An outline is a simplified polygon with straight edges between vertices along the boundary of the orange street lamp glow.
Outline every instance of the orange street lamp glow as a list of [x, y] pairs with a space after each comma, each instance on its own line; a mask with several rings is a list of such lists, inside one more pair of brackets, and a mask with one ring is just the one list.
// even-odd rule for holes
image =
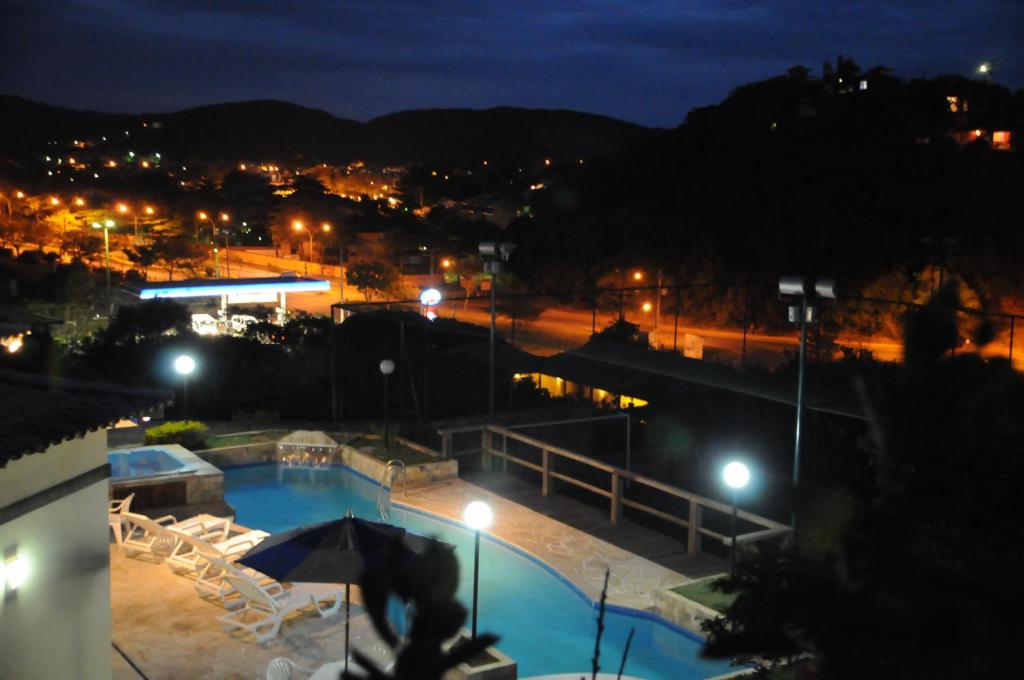
[[229, 221], [230, 217], [227, 213], [220, 213], [219, 217], [221, 221], [225, 222]]
[[85, 203], [84, 199], [80, 197], [76, 197], [73, 202], [75, 206], [81, 207], [85, 205]]
[[292, 226], [295, 231], [301, 231], [304, 227], [304, 226], [303, 222], [299, 220], [295, 220], [294, 222], [293, 220]]
[[16, 198], [20, 199], [25, 197], [25, 194], [21, 191], [16, 191], [15, 194]]
[[203, 211], [199, 211], [197, 214], [197, 218], [200, 220], [204, 220], [208, 219], [208, 215]]
[[329, 223], [325, 222], [321, 225], [323, 231], [326, 232], [330, 232], [332, 228], [332, 227]]
[[642, 310], [646, 313], [650, 313], [653, 308], [652, 304], [649, 302], [644, 302], [642, 306]]
[[56, 197], [50, 197], [49, 201], [51, 205], [55, 206], [60, 204], [60, 200]]
[[446, 269], [451, 267], [451, 260], [447, 258], [443, 258], [441, 262], [441, 266]]
[[116, 207], [117, 211], [121, 213], [127, 213], [128, 211], [128, 206], [124, 203], [118, 203]]
[[155, 211], [153, 207], [151, 206], [145, 206], [144, 209], [145, 214], [149, 215], [153, 215]]
[[640, 271], [635, 271], [633, 274], [633, 279], [636, 281], [641, 281], [643, 278], [643, 273]]
[[117, 167], [117, 163], [113, 160], [109, 160], [107, 163], [107, 167], [113, 168]]

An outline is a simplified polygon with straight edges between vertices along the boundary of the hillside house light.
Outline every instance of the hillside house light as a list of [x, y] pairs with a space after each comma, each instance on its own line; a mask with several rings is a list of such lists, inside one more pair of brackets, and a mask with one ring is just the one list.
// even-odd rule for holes
[[750, 478], [750, 472], [746, 465], [738, 461], [731, 461], [723, 468], [723, 480], [727, 486], [731, 488], [733, 493], [732, 500], [732, 508], [730, 554], [730, 574], [734, 571], [737, 548], [736, 543], [736, 522], [738, 511], [738, 495], [740, 490], [748, 485]]
[[183, 412], [184, 420], [188, 420], [188, 378], [194, 371], [196, 367], [196, 363], [193, 357], [186, 354], [178, 356], [174, 361], [173, 366], [175, 370], [183, 379]]
[[464, 521], [475, 533], [473, 596], [471, 634], [473, 639], [476, 640], [477, 630], [478, 595], [479, 573], [479, 560], [480, 532], [491, 525], [493, 514], [491, 508], [485, 503], [481, 501], [473, 501], [467, 505], [464, 511]]

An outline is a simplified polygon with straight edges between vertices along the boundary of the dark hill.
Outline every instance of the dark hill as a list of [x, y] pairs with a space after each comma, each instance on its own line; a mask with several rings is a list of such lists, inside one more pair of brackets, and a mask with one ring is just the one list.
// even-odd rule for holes
[[39, 155], [50, 140], [96, 139], [103, 136], [145, 151], [160, 150], [166, 157], [184, 161], [255, 160], [285, 162], [431, 162], [476, 163], [485, 158], [498, 162], [518, 162], [544, 155], [560, 159], [587, 158], [631, 151], [649, 140], [656, 130], [601, 116], [562, 110], [538, 110], [503, 107], [485, 110], [451, 109], [411, 111], [392, 114], [365, 123], [339, 118], [325, 112], [278, 101], [254, 101], [204, 106], [167, 114], [112, 114], [66, 109], [11, 96], [0, 96], [0, 150], [8, 155]]

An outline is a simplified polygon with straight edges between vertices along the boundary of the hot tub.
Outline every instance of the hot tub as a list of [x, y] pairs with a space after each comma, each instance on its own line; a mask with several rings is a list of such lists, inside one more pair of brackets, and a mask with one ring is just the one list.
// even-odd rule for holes
[[[194, 505], [223, 504], [223, 472], [180, 445], [167, 444], [163, 445], [108, 450], [108, 458], [111, 468], [109, 483], [111, 499], [119, 499], [135, 493], [131, 509], [176, 508]], [[197, 511], [207, 512], [208, 508]]]
[[178, 458], [171, 450], [161, 447], [143, 447], [145, 448], [108, 451], [108, 460], [111, 466], [111, 477], [116, 480], [127, 479], [139, 479], [171, 475], [192, 473], [196, 472], [196, 466], [185, 462]]

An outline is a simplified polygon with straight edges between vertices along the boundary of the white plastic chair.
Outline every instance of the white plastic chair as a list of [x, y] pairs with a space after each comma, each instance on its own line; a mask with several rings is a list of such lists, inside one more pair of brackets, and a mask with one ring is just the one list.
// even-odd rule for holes
[[279, 657], [272, 660], [268, 665], [266, 671], [266, 680], [290, 680], [295, 677], [294, 673], [299, 672], [310, 676], [315, 670], [303, 667], [298, 665], [286, 657]]
[[[337, 614], [344, 600], [343, 590], [328, 584], [315, 584], [309, 583], [295, 584], [287, 589], [264, 586], [251, 577], [236, 573], [225, 573], [223, 579], [238, 592], [246, 602], [242, 608], [219, 617], [226, 632], [243, 629], [253, 634], [259, 643], [264, 643], [276, 637], [285, 618], [290, 614], [312, 606], [320, 616], [325, 618]], [[328, 600], [334, 600], [330, 606], [321, 608], [321, 603]]]
[[114, 534], [116, 545], [120, 548], [122, 544], [124, 536], [124, 528], [126, 521], [122, 513], [128, 512], [132, 501], [134, 497], [133, 493], [124, 498], [112, 500], [108, 502], [108, 523]]

